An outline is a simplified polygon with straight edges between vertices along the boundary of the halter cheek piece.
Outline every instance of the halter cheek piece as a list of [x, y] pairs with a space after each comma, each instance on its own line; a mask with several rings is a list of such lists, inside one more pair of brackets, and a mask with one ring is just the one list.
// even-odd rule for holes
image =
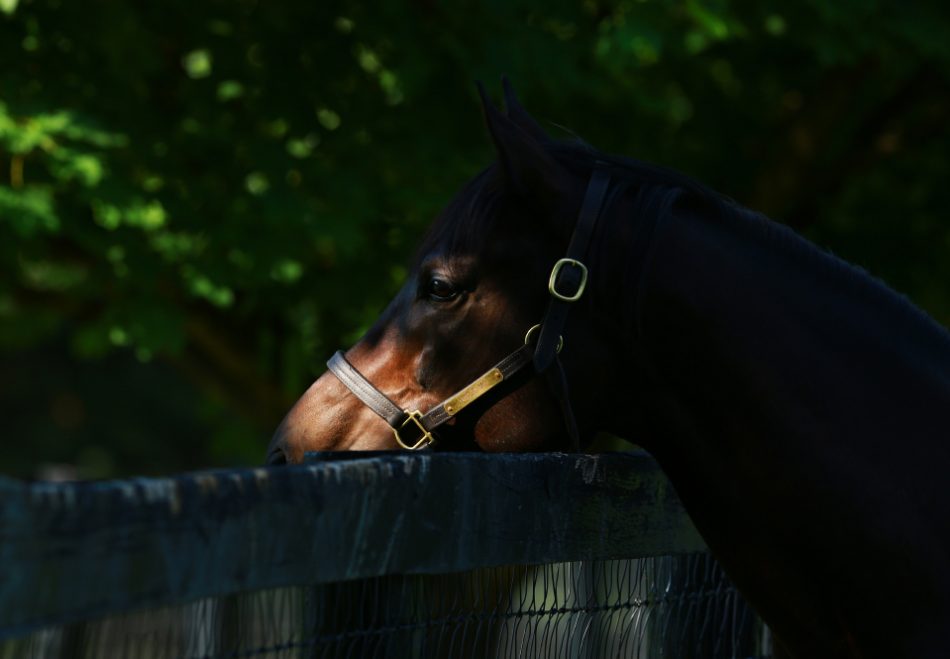
[[588, 276], [588, 269], [581, 260], [585, 257], [594, 226], [601, 212], [610, 182], [610, 176], [602, 169], [595, 169], [591, 176], [566, 256], [555, 263], [550, 274], [548, 288], [550, 299], [543, 322], [530, 328], [525, 335], [524, 344], [503, 359], [481, 376], [427, 412], [403, 410], [365, 378], [344, 356], [342, 351], [336, 352], [327, 364], [330, 370], [360, 400], [389, 424], [399, 445], [409, 451], [424, 448], [435, 442], [433, 431], [481, 397], [531, 364], [536, 373], [545, 375], [550, 387], [562, 410], [566, 427], [576, 450], [579, 446], [579, 435], [569, 400], [566, 376], [557, 356], [563, 345], [562, 333], [571, 305], [583, 296]]

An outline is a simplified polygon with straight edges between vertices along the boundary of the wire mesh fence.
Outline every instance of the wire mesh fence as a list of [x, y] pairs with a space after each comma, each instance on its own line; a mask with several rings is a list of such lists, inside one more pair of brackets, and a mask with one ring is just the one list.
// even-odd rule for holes
[[108, 617], [100, 620], [44, 629], [0, 645], [0, 656], [45, 659], [72, 657], [126, 657], [130, 659], [208, 659], [230, 657], [272, 657], [276, 659], [365, 657], [552, 658], [740, 658], [769, 656], [769, 635], [707, 553], [641, 559], [581, 562], [480, 569], [445, 575], [395, 575], [337, 583], [263, 590]]
[[108, 483], [59, 485], [0, 482], [0, 561], [6, 568], [0, 595], [0, 658], [126, 657], [133, 659], [240, 657], [498, 657], [750, 658], [770, 656], [770, 636], [705, 549], [662, 475], [648, 456], [409, 456], [400, 454], [282, 469], [233, 471]]

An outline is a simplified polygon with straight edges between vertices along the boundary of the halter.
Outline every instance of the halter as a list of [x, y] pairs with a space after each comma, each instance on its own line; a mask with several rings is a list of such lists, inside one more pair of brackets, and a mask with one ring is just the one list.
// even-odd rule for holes
[[[579, 435], [569, 399], [566, 376], [557, 356], [563, 346], [562, 332], [571, 306], [580, 299], [585, 290], [588, 277], [588, 268], [580, 259], [584, 258], [610, 183], [610, 176], [603, 169], [595, 169], [591, 176], [566, 255], [554, 264], [548, 280], [549, 303], [542, 323], [533, 326], [526, 333], [523, 344], [482, 375], [425, 413], [402, 409], [371, 383], [345, 358], [342, 351], [337, 351], [327, 363], [328, 368], [363, 403], [386, 421], [393, 431], [398, 445], [407, 450], [422, 449], [434, 443], [433, 431], [496, 387], [532, 364], [536, 373], [545, 375], [552, 392], [559, 404], [575, 449], [579, 447]], [[532, 343], [537, 334], [537, 344]]]

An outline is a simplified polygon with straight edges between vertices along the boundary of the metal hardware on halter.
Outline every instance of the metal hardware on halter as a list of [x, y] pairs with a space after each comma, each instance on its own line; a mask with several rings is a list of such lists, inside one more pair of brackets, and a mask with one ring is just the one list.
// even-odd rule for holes
[[[583, 263], [577, 260], [569, 258], [562, 258], [557, 261], [553, 267], [549, 278], [548, 289], [549, 293], [555, 298], [564, 302], [574, 302], [580, 299], [585, 289], [588, 277], [588, 269]], [[575, 293], [568, 295], [558, 292], [556, 288], [557, 280], [561, 270], [565, 266], [572, 266], [580, 269], [581, 278]]]
[[[425, 428], [422, 422], [422, 416], [421, 411], [417, 410], [412, 412], [407, 412], [408, 416], [398, 428], [392, 427], [397, 443], [403, 448], [409, 450], [418, 450], [424, 448], [435, 441], [431, 432]], [[400, 434], [401, 430], [405, 429], [412, 421], [418, 429], [422, 432], [421, 436], [414, 444], [410, 444], [404, 441]]]
[[[556, 348], [560, 337], [564, 332], [568, 316], [576, 301], [583, 295], [588, 279], [587, 267], [583, 262], [588, 259], [588, 250], [598, 218], [611, 192], [611, 179], [607, 168], [599, 162], [592, 173], [578, 213], [578, 217], [564, 258], [558, 260], [552, 268], [548, 284], [549, 298], [533, 359], [535, 370], [540, 374], [547, 374], [560, 368], [551, 369], [557, 362]], [[565, 377], [547, 378], [557, 398], [565, 402], [562, 406], [566, 417], [572, 416], [568, 401]], [[613, 188], [614, 192], [624, 189], [621, 185]]]
[[[524, 344], [529, 345], [535, 333], [541, 330], [541, 324], [537, 324], [529, 328], [524, 338]], [[556, 353], [560, 353], [564, 345], [563, 336], [559, 336], [558, 343], [556, 349]]]
[[[389, 425], [399, 446], [408, 450], [421, 450], [436, 442], [433, 431], [463, 409], [479, 399], [495, 387], [531, 364], [533, 350], [531, 345], [523, 345], [508, 355], [487, 372], [427, 412], [403, 410], [380, 391], [351, 364], [346, 359], [342, 352], [338, 351], [327, 363], [330, 370], [350, 391]], [[412, 439], [407, 436], [409, 431], [413, 433]]]
[[495, 386], [503, 381], [504, 377], [503, 373], [497, 368], [493, 368], [487, 372], [444, 402], [443, 406], [447, 414], [454, 415], [486, 393]]

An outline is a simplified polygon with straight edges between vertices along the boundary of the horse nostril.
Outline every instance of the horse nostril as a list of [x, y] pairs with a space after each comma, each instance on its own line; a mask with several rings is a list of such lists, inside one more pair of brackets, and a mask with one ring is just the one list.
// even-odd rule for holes
[[269, 453], [266, 460], [266, 465], [282, 465], [287, 463], [286, 455], [280, 447], [274, 447]]

